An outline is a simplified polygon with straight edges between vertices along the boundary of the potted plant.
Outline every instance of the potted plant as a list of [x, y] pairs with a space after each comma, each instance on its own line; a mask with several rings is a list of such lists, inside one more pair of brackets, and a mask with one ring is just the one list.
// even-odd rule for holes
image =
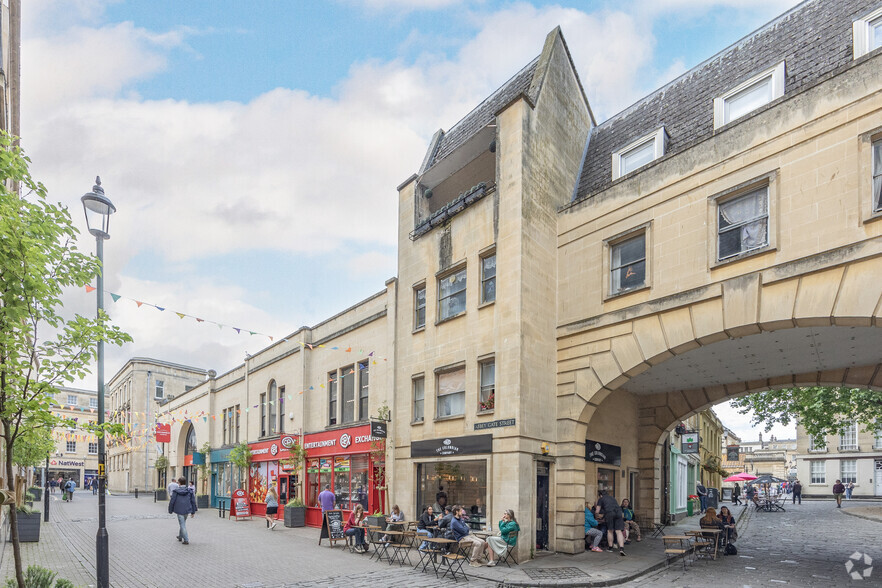
[[40, 501], [42, 498], [42, 489], [36, 486], [28, 488], [28, 493], [33, 497], [33, 501]]
[[204, 508], [209, 508], [210, 502], [210, 498], [208, 494], [208, 462], [211, 450], [209, 442], [205, 442], [202, 446], [198, 453], [202, 455], [202, 463], [198, 465], [200, 480], [201, 492], [197, 490], [197, 507], [201, 509]]
[[[40, 532], [41, 512], [27, 506], [21, 506], [16, 508], [19, 539], [20, 542], [39, 542]], [[12, 540], [10, 530], [10, 541]]]
[[[164, 455], [160, 455], [155, 459], [154, 467], [159, 473], [163, 473], [168, 467], [169, 463], [168, 458]], [[169, 499], [166, 488], [155, 488], [156, 499], [159, 501], [164, 501]]]
[[301, 527], [305, 526], [305, 520], [306, 506], [300, 498], [295, 498], [288, 501], [284, 508], [284, 527]]
[[378, 510], [366, 517], [367, 523], [370, 525], [379, 527], [384, 528], [386, 527], [386, 519], [387, 515]]

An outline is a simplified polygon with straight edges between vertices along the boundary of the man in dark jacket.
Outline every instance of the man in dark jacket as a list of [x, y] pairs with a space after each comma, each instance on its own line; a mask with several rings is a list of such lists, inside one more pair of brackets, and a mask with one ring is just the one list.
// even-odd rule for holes
[[841, 504], [843, 495], [845, 491], [845, 487], [841, 480], [837, 479], [834, 485], [832, 490], [837, 504], [837, 508], [841, 508]]
[[799, 480], [796, 480], [792, 486], [792, 503], [794, 504], [798, 501], [801, 505], [801, 498], [802, 486]]
[[186, 525], [186, 521], [187, 515], [194, 517], [197, 510], [195, 496], [186, 485], [186, 479], [182, 477], [178, 479], [179, 487], [175, 488], [170, 499], [168, 510], [169, 514], [176, 513], [179, 524], [179, 532], [177, 539], [185, 545], [189, 545], [189, 540]]

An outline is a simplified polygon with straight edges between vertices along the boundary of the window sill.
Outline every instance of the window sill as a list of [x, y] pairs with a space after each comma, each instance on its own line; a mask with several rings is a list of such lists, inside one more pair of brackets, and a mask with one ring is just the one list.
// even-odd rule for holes
[[492, 409], [480, 410], [477, 412], [477, 416], [480, 416], [491, 415], [495, 412], [495, 408], [490, 408]]
[[495, 298], [494, 300], [481, 303], [477, 308], [480, 310], [484, 308], [486, 308], [495, 305]]
[[873, 211], [873, 212], [863, 220], [863, 223], [866, 224], [872, 223], [877, 221], [882, 220], [882, 210]]
[[603, 300], [605, 302], [625, 296], [635, 293], [645, 291], [650, 289], [651, 285], [647, 283], [638, 287], [633, 288], [619, 291], [614, 293], [607, 294]]
[[424, 418], [419, 420], [415, 420], [410, 422], [411, 426], [419, 425], [423, 425], [425, 422]]
[[439, 417], [434, 418], [434, 422], [450, 421], [455, 420], [460, 420], [465, 418], [465, 414], [462, 414], [458, 415], [454, 415]]
[[847, 447], [839, 447], [838, 450], [841, 453], [858, 453], [861, 451], [859, 447], [854, 446], [851, 446]]
[[777, 247], [770, 244], [765, 246], [750, 250], [722, 260], [719, 260], [713, 263], [710, 268], [711, 270], [752, 257], [777, 250]]
[[425, 325], [420, 326], [412, 330], [412, 334], [415, 334], [426, 331], [425, 330]]
[[447, 322], [449, 322], [466, 315], [466, 310], [455, 315], [450, 316], [442, 319], [437, 320], [434, 324], [437, 326]]

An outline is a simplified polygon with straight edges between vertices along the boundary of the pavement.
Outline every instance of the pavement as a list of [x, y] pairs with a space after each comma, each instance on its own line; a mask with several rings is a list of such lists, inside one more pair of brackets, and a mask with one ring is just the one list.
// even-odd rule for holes
[[[116, 587], [227, 586], [235, 588], [344, 587], [425, 587], [454, 586], [454, 582], [405, 567], [376, 562], [337, 546], [318, 545], [318, 530], [310, 528], [287, 529], [280, 523], [273, 532], [266, 529], [264, 520], [236, 521], [217, 517], [217, 510], [203, 510], [187, 522], [191, 545], [185, 546], [176, 541], [177, 521], [167, 512], [165, 503], [154, 503], [152, 497], [108, 496], [107, 507], [111, 585]], [[739, 520], [738, 556], [699, 562], [684, 569], [678, 562], [665, 569], [662, 540], [645, 537], [641, 543], [632, 541], [624, 558], [616, 552], [541, 555], [518, 566], [466, 567], [470, 588], [513, 586], [712, 586], [716, 587], [773, 586], [786, 582], [796, 586], [826, 586], [851, 580], [844, 565], [855, 552], [882, 559], [882, 523], [864, 517], [866, 508], [882, 511], [882, 503], [848, 504], [837, 510], [832, 501], [808, 501], [777, 514], [733, 509]], [[40, 542], [22, 544], [24, 562], [46, 566], [78, 586], [95, 586], [95, 537], [97, 530], [97, 497], [81, 491], [72, 503], [63, 503], [58, 494], [51, 496], [50, 522], [42, 525]], [[14, 576], [11, 544], [7, 544], [0, 569], [2, 579]], [[696, 515], [665, 531], [678, 534], [699, 527]], [[852, 570], [866, 568], [861, 557]]]

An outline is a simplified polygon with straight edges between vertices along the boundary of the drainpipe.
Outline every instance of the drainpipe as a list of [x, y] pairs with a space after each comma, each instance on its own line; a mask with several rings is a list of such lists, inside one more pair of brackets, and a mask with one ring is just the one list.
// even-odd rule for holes
[[249, 438], [249, 420], [248, 416], [249, 412], [247, 410], [250, 405], [249, 374], [249, 360], [252, 356], [246, 351], [244, 360], [246, 397], [245, 406], [246, 410], [245, 427], [245, 443]]
[[144, 490], [146, 493], [149, 489], [149, 450], [150, 434], [148, 431], [148, 427], [151, 422], [150, 415], [150, 382], [152, 373], [148, 369], [147, 376], [147, 385], [145, 397], [145, 412], [144, 431], [145, 437], [144, 452], [145, 464]]

